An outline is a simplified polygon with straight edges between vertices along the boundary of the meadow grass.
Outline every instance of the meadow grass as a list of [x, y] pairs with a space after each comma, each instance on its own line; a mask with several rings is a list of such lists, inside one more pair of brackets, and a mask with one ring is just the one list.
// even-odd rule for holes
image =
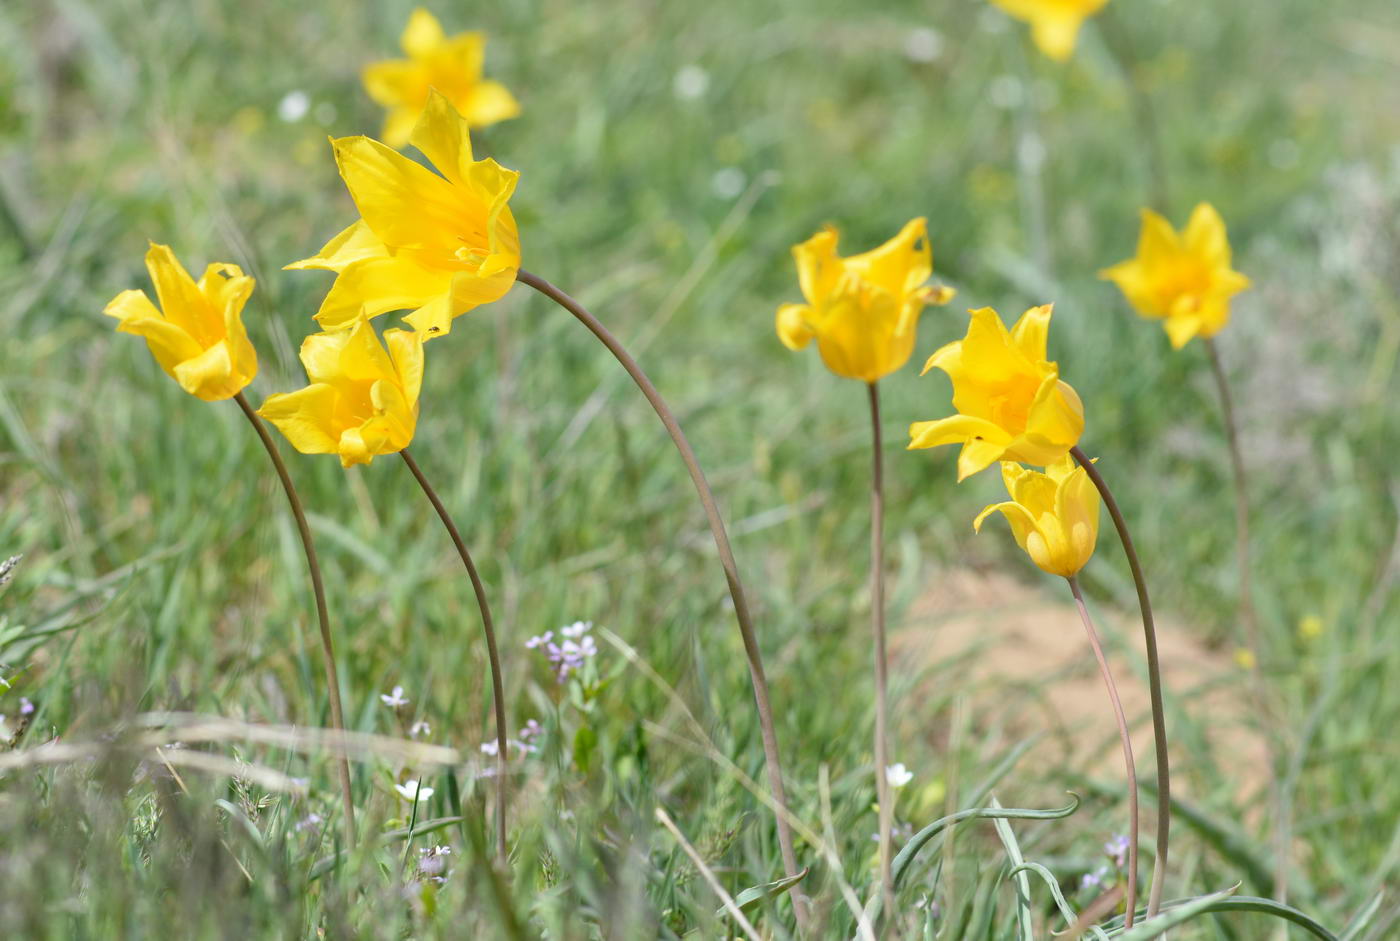
[[[730, 894], [783, 875], [771, 815], [743, 783], [763, 781], [762, 751], [742, 649], [703, 518], [669, 442], [616, 363], [564, 313], [524, 288], [461, 319], [431, 350], [414, 453], [452, 511], [493, 594], [514, 730], [539, 720], [538, 751], [514, 763], [511, 879], [491, 877], [490, 786], [491, 693], [475, 607], [450, 544], [398, 460], [355, 469], [286, 452], [320, 545], [350, 729], [447, 745], [464, 755], [466, 770], [379, 752], [353, 766], [365, 837], [411, 825], [394, 785], [409, 777], [435, 789], [413, 821], [462, 820], [339, 859], [335, 765], [328, 753], [229, 740], [189, 748], [267, 769], [257, 782], [155, 761], [134, 748], [137, 714], [170, 710], [314, 730], [329, 725], [307, 578], [291, 517], [258, 443], [232, 404], [194, 401], [99, 313], [112, 294], [142, 283], [145, 239], [169, 242], [190, 266], [232, 260], [259, 280], [244, 317], [262, 360], [250, 399], [301, 385], [295, 352], [330, 277], [282, 270], [354, 219], [325, 136], [377, 132], [382, 115], [358, 87], [360, 65], [391, 54], [411, 3], [339, 3], [291, 13], [282, 3], [19, 0], [0, 12], [0, 556], [25, 555], [0, 599], [0, 709], [24, 749], [47, 740], [111, 743], [92, 761], [0, 771], [0, 922], [12, 937], [715, 937], [722, 902], [655, 811], [661, 807]], [[1236, 641], [1230, 466], [1204, 350], [1171, 351], [1160, 328], [1137, 319], [1096, 271], [1129, 255], [1153, 181], [1109, 30], [1128, 35], [1160, 129], [1173, 221], [1206, 198], [1229, 220], [1237, 267], [1253, 279], [1219, 345], [1234, 384], [1251, 482], [1261, 669], [1275, 707], [1279, 765], [1244, 777], [1208, 749], [1219, 723], [1186, 689], [1168, 689], [1179, 813], [1166, 897], [1273, 892], [1275, 816], [1289, 819], [1289, 901], [1338, 932], [1389, 887], [1355, 938], [1389, 938], [1400, 918], [1400, 790], [1396, 789], [1400, 592], [1400, 408], [1400, 150], [1400, 12], [1383, 0], [1212, 4], [1119, 0], [1063, 67], [1035, 54], [1019, 25], [978, 3], [590, 3], [436, 4], [448, 29], [486, 29], [488, 71], [521, 97], [523, 116], [475, 134], [478, 150], [523, 173], [515, 206], [526, 265], [580, 298], [620, 335], [679, 413], [726, 513], [764, 648], [793, 813], [830, 846], [798, 845], [822, 938], [855, 934], [842, 886], [863, 902], [876, 889], [867, 585], [869, 436], [864, 390], [777, 343], [772, 311], [797, 293], [789, 246], [832, 220], [850, 249], [876, 245], [912, 214], [928, 215], [937, 277], [960, 289], [955, 305], [925, 312], [914, 363], [964, 331], [963, 307], [1057, 303], [1050, 350], [1087, 404], [1085, 439], [1134, 526], [1160, 614], [1230, 656]], [[917, 858], [884, 925], [890, 937], [1002, 938], [1020, 930], [1008, 853], [1048, 866], [1079, 908], [1096, 894], [1075, 892], [1127, 815], [1119, 779], [1053, 758], [1010, 762], [1022, 732], [1006, 711], [1034, 689], [979, 697], [969, 669], [896, 655], [891, 667], [891, 754], [915, 773], [895, 811], [913, 829], [967, 806], [1060, 807], [1073, 788], [1084, 804], [1067, 819], [972, 823]], [[897, 637], [950, 573], [996, 568], [1039, 579], [1003, 531], [972, 535], [971, 516], [1001, 495], [985, 476], [954, 486], [951, 452], [901, 452], [907, 422], [947, 414], [947, 379], [908, 368], [884, 381], [889, 626]], [[565, 685], [526, 639], [580, 619], [594, 622], [600, 652]], [[1133, 611], [1132, 582], [1108, 536], [1081, 581], [1097, 612]], [[1236, 912], [1193, 921], [1174, 938], [1269, 938], [1275, 921]], [[1130, 616], [1102, 624], [1119, 662], [1141, 670]], [[1028, 880], [1037, 937], [1063, 926], [1039, 877]], [[762, 932], [782, 938], [792, 916], [785, 898], [749, 911]], [[421, 848], [451, 846], [445, 883], [415, 878]], [[310, 111], [286, 122], [278, 103], [304, 91]], [[396, 684], [411, 703], [395, 710], [380, 700]]]

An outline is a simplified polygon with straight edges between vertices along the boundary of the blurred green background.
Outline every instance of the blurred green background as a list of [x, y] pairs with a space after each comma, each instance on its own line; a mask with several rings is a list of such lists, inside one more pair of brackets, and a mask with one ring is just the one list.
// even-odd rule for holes
[[[1131, 254], [1153, 183], [1142, 101], [1157, 129], [1171, 219], [1209, 199], [1228, 221], [1237, 267], [1255, 281], [1219, 341], [1235, 390], [1252, 483], [1256, 591], [1274, 716], [1243, 716], [1279, 742], [1257, 788], [1209, 756], [1219, 717], [1191, 707], [1194, 689], [1170, 691], [1178, 792], [1203, 823], [1180, 820], [1169, 898], [1246, 882], [1246, 894], [1269, 894], [1280, 813], [1288, 822], [1289, 899], [1338, 931], [1400, 867], [1396, 672], [1400, 282], [1400, 9], [1387, 0], [1235, 2], [1116, 0], [1086, 25], [1073, 61], [1059, 66], [1036, 53], [1023, 26], [983, 2], [441, 3], [431, 5], [448, 31], [487, 31], [487, 74], [513, 89], [523, 115], [474, 134], [477, 149], [523, 174], [514, 202], [526, 266], [579, 297], [623, 338], [679, 413], [725, 509], [759, 622], [796, 814], [818, 828], [821, 768], [830, 771], [833, 833], [848, 881], [865, 897], [873, 851], [867, 567], [868, 431], [863, 390], [777, 343], [773, 310], [798, 296], [789, 247], [833, 221], [847, 253], [877, 245], [914, 214], [928, 216], [937, 277], [960, 290], [952, 306], [925, 311], [912, 364], [885, 382], [895, 755], [916, 773], [896, 812], [916, 828], [966, 800], [1024, 730], [1005, 713], [1030, 691], [978, 691], [967, 662], [920, 657], [939, 625], [940, 587], [965, 573], [1009, 573], [1051, 607], [1064, 602], [996, 525], [974, 538], [970, 518], [1001, 491], [992, 473], [955, 486], [952, 449], [903, 454], [906, 424], [951, 413], [946, 377], [916, 375], [924, 356], [963, 333], [966, 307], [1057, 303], [1050, 351], [1087, 406], [1086, 439], [1134, 527], [1161, 615], [1230, 669], [1236, 593], [1229, 466], [1208, 364], [1199, 343], [1173, 354], [1160, 327], [1137, 319], [1096, 271]], [[0, 16], [0, 554], [26, 556], [0, 603], [0, 710], [14, 730], [21, 695], [38, 705], [18, 746], [97, 736], [137, 711], [180, 709], [303, 726], [328, 722], [301, 550], [265, 457], [235, 407], [189, 398], [99, 312], [120, 289], [145, 286], [145, 240], [168, 242], [190, 269], [232, 260], [259, 280], [244, 317], [262, 360], [253, 400], [303, 383], [295, 352], [330, 278], [279, 267], [312, 252], [355, 217], [325, 137], [378, 132], [383, 115], [359, 87], [361, 66], [393, 55], [411, 3], [11, 0]], [[502, 623], [513, 729], [537, 716], [549, 733], [520, 773], [513, 904], [553, 937], [652, 937], [712, 927], [716, 901], [650, 811], [664, 805], [734, 891], [780, 874], [770, 817], [722, 766], [675, 743], [686, 727], [667, 695], [605, 643], [592, 682], [565, 696], [525, 638], [580, 618], [614, 630], [679, 691], [722, 753], [758, 780], [763, 766], [741, 649], [704, 522], [670, 442], [614, 361], [564, 313], [520, 287], [432, 343], [415, 451], [474, 547]], [[309, 813], [336, 815], [331, 765], [249, 745], [222, 748], [311, 779], [309, 798], [248, 795], [221, 778], [197, 779], [183, 804], [155, 777], [60, 768], [0, 775], [0, 919], [32, 937], [142, 935], [177, 918], [190, 935], [384, 936], [499, 930], [459, 839], [459, 874], [404, 905], [390, 859], [304, 886], [308, 867], [333, 849], [334, 827], [296, 829]], [[476, 613], [444, 535], [398, 461], [343, 472], [334, 459], [294, 457], [327, 572], [350, 724], [396, 736], [421, 717], [441, 742], [473, 751], [489, 735], [490, 703]], [[1121, 770], [1037, 753], [999, 781], [1003, 804], [1054, 807], [1072, 785], [1091, 799], [1074, 817], [1021, 832], [1022, 847], [1076, 889], [1122, 821]], [[890, 930], [999, 938], [1014, 916], [1001, 847], [987, 825], [963, 838], [936, 888], [930, 853]], [[1141, 672], [1131, 584], [1108, 526], [1085, 580], [1126, 673]], [[365, 827], [386, 828], [404, 812], [389, 786], [408, 772], [386, 759], [356, 769]], [[1182, 937], [1269, 937], [1271, 922], [1233, 915], [1194, 925]], [[825, 863], [808, 881], [835, 938], [852, 927]], [[1400, 914], [1392, 891], [1359, 937], [1386, 937]], [[378, 697], [398, 683], [414, 702], [398, 717]], [[1060, 928], [1038, 883], [1036, 917]], [[240, 805], [253, 838], [213, 798]]]

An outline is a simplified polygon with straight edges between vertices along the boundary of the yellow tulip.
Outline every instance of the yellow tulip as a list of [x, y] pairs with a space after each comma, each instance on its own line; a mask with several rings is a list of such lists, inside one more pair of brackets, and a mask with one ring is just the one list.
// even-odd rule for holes
[[353, 325], [362, 314], [371, 318], [392, 310], [411, 309], [405, 320], [430, 337], [448, 333], [452, 319], [480, 305], [499, 299], [512, 287], [520, 263], [519, 234], [508, 203], [519, 176], [490, 160], [473, 160], [468, 124], [444, 97], [434, 91], [411, 139], [441, 173], [442, 177], [383, 144], [363, 136], [332, 140], [339, 170], [362, 218], [332, 239], [316, 256], [287, 265], [286, 269], [327, 269], [338, 275], [315, 318], [327, 331]]
[[1028, 309], [1009, 332], [993, 308], [973, 309], [966, 338], [943, 346], [928, 359], [923, 372], [936, 367], [946, 372], [953, 382], [953, 405], [959, 413], [944, 419], [912, 423], [910, 449], [920, 449], [955, 443], [963, 444], [958, 463], [959, 481], [997, 461], [1019, 461], [1044, 466], [1060, 459], [1077, 443], [1084, 426], [1082, 402], [1073, 388], [1059, 379], [1057, 364], [1047, 361], [1047, 337], [1053, 304]]
[[933, 270], [925, 218], [915, 218], [886, 243], [866, 253], [844, 258], [837, 255], [838, 230], [830, 226], [794, 248], [801, 290], [808, 304], [784, 304], [777, 311], [777, 333], [788, 349], [801, 350], [815, 338], [821, 355], [828, 368], [840, 376], [872, 382], [901, 368], [912, 353], [919, 314], [926, 303], [944, 303], [955, 294], [951, 288], [923, 286]]
[[438, 20], [427, 10], [419, 8], [412, 12], [400, 39], [401, 48], [409, 58], [372, 63], [363, 70], [362, 76], [366, 92], [378, 103], [390, 110], [381, 136], [391, 146], [400, 148], [409, 142], [411, 133], [434, 88], [446, 96], [472, 127], [481, 127], [517, 116], [521, 110], [517, 101], [502, 84], [482, 79], [485, 41], [484, 33], [472, 31], [446, 37]]
[[1067, 61], [1073, 53], [1079, 31], [1084, 20], [1098, 12], [1109, 0], [991, 0], [1014, 18], [1028, 22], [1032, 29], [1032, 37], [1038, 48], [1047, 56], [1057, 61]]
[[241, 311], [254, 287], [254, 279], [244, 275], [238, 266], [222, 263], [210, 264], [196, 283], [168, 246], [152, 243], [144, 259], [162, 309], [158, 310], [142, 290], [125, 290], [105, 306], [103, 313], [119, 320], [117, 331], [142, 336], [161, 368], [191, 394], [208, 402], [232, 398], [251, 382], [257, 371], [257, 358], [241, 319]]
[[419, 395], [424, 365], [422, 333], [397, 329], [385, 330], [382, 344], [367, 318], [361, 318], [352, 328], [309, 335], [302, 344], [299, 356], [312, 382], [296, 392], [269, 396], [257, 414], [276, 426], [298, 451], [308, 454], [339, 454], [343, 466], [370, 462], [374, 456], [399, 452], [409, 445], [416, 427]]
[[1038, 567], [1051, 574], [1072, 578], [1087, 563], [1095, 548], [1100, 512], [1100, 495], [1083, 468], [1077, 466], [1071, 456], [1066, 455], [1047, 466], [1045, 473], [1030, 470], [1012, 462], [1002, 462], [1003, 479], [1012, 500], [987, 506], [974, 520], [974, 531], [979, 531], [984, 520], [993, 512], [1000, 511], [1007, 519], [1019, 546], [1028, 553]]
[[1231, 251], [1224, 223], [1217, 211], [1207, 202], [1195, 206], [1184, 232], [1178, 233], [1165, 218], [1149, 209], [1142, 209], [1142, 225], [1136, 257], [1099, 272], [1102, 279], [1114, 281], [1141, 316], [1151, 319], [1162, 319], [1173, 348], [1180, 349], [1195, 336], [1212, 337], [1229, 322], [1229, 299], [1250, 286], [1249, 278], [1231, 268]]

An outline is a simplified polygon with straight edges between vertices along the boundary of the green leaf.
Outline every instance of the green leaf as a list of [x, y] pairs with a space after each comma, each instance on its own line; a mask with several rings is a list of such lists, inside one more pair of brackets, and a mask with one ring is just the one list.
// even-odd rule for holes
[[1148, 941], [1161, 935], [1171, 929], [1212, 910], [1212, 906], [1226, 899], [1238, 889], [1238, 884], [1216, 894], [1185, 900], [1171, 908], [1164, 906], [1158, 915], [1148, 921], [1141, 923], [1126, 931], [1121, 928], [1109, 932], [1110, 936], [1116, 937], [1123, 941]]
[[[1065, 920], [1067, 928], [1077, 922], [1078, 915], [1064, 897], [1057, 877], [1047, 867], [1035, 862], [1024, 862], [1010, 870], [1009, 876], [1019, 871], [1034, 872], [1044, 880], [1061, 915]], [[1089, 926], [1088, 932], [1101, 941], [1106, 941], [1107, 935], [1098, 925]]]
[[[1337, 937], [1310, 916], [1285, 904], [1269, 899], [1253, 897], [1233, 897], [1233, 892], [1238, 889], [1238, 885], [1224, 892], [1192, 899], [1175, 900], [1164, 904], [1159, 915], [1134, 927], [1131, 931], [1123, 933], [1120, 915], [1109, 924], [1115, 924], [1108, 934], [1122, 941], [1140, 941], [1158, 936], [1161, 932], [1201, 914], [1214, 914], [1234, 912], [1245, 912], [1270, 915], [1297, 925], [1323, 941], [1341, 941]], [[1138, 933], [1153, 928], [1153, 933]]]
[[[1017, 918], [1024, 941], [1035, 941], [1033, 923], [1033, 917], [1030, 906], [1030, 894], [1029, 877], [1023, 872], [1016, 871], [1025, 862], [1013, 831], [1004, 818], [994, 818], [994, 826], [1008, 856], [1011, 866], [1010, 877], [1014, 880], [1017, 896]], [[991, 805], [997, 809], [1003, 809], [996, 797], [991, 796]]]
[[[804, 879], [810, 873], [810, 867], [806, 867], [796, 874], [768, 883], [750, 887], [743, 890], [734, 897], [735, 905], [742, 911], [746, 911], [757, 905], [760, 901], [777, 896]], [[722, 906], [716, 912], [716, 917], [724, 918], [729, 911]]]

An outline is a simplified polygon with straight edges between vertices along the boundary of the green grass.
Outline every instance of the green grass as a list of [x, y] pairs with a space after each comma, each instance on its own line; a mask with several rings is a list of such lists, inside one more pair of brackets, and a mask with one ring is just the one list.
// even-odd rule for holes
[[[477, 148], [523, 173], [515, 205], [528, 266], [582, 299], [630, 345], [679, 413], [724, 506], [759, 622], [795, 814], [821, 833], [824, 773], [839, 873], [809, 844], [799, 847], [824, 938], [854, 935], [840, 881], [864, 900], [874, 886], [866, 504], [868, 431], [862, 390], [776, 342], [772, 311], [797, 293], [788, 247], [832, 220], [849, 251], [877, 244], [915, 213], [929, 216], [937, 275], [960, 288], [955, 305], [925, 312], [914, 362], [963, 332], [963, 306], [1057, 303], [1051, 351], [1087, 405], [1086, 447], [1120, 493], [1163, 614], [1230, 654], [1235, 587], [1229, 467], [1204, 351], [1175, 352], [1095, 272], [1130, 254], [1150, 179], [1122, 73], [1095, 21], [1068, 66], [1034, 55], [1020, 26], [978, 3], [582, 3], [437, 4], [447, 28], [488, 30], [488, 70], [522, 98], [523, 116], [477, 134]], [[377, 131], [382, 116], [357, 85], [361, 64], [392, 53], [410, 3], [329, 4], [292, 14], [280, 3], [21, 0], [0, 13], [0, 557], [26, 555], [0, 602], [1, 671], [0, 710], [13, 725], [23, 695], [38, 706], [18, 747], [98, 740], [142, 712], [177, 709], [308, 728], [329, 723], [301, 548], [264, 454], [234, 406], [189, 398], [99, 312], [119, 289], [145, 285], [144, 240], [168, 241], [190, 267], [229, 259], [259, 278], [244, 318], [262, 357], [252, 399], [301, 384], [295, 351], [329, 278], [279, 267], [309, 254], [354, 217], [324, 137]], [[13, 937], [495, 937], [513, 920], [549, 938], [718, 936], [717, 899], [652, 811], [663, 806], [733, 893], [782, 875], [771, 817], [717, 754], [757, 781], [763, 760], [742, 651], [703, 519], [670, 442], [614, 361], [564, 313], [520, 287], [432, 344], [415, 453], [453, 510], [481, 566], [501, 623], [512, 729], [539, 718], [546, 737], [515, 780], [513, 872], [502, 909], [472, 851], [486, 792], [459, 772], [464, 823], [416, 841], [452, 845], [450, 879], [404, 899], [398, 843], [308, 881], [313, 865], [336, 852], [336, 778], [328, 758], [230, 741], [209, 747], [309, 781], [303, 798], [188, 770], [179, 775], [123, 757], [0, 776], [0, 922]], [[1395, 930], [1400, 856], [1396, 594], [1400, 166], [1396, 160], [1400, 12], [1383, 0], [1209, 4], [1117, 0], [1109, 27], [1130, 38], [1160, 126], [1175, 220], [1208, 198], [1229, 221], [1238, 267], [1254, 279], [1221, 343], [1237, 391], [1252, 478], [1256, 591], [1267, 648], [1264, 671], [1287, 735], [1280, 762], [1294, 834], [1290, 901], [1336, 931], [1390, 886], [1361, 939]], [[415, 718], [471, 757], [491, 733], [486, 665], [474, 604], [445, 535], [399, 461], [344, 472], [332, 458], [293, 459], [326, 568], [349, 725], [401, 737]], [[885, 382], [892, 630], [943, 570], [994, 568], [1037, 577], [1000, 527], [973, 538], [971, 515], [999, 495], [992, 474], [954, 485], [951, 451], [901, 453], [905, 424], [949, 413], [947, 380], [909, 367]], [[915, 828], [967, 806], [1015, 744], [999, 711], [969, 708], [967, 670], [894, 663], [893, 753], [916, 773], [896, 812]], [[1209, 760], [1212, 720], [1176, 689], [1170, 703], [1182, 800], [1167, 897], [1203, 895], [1245, 879], [1242, 894], [1268, 895], [1274, 808]], [[953, 855], [927, 849], [910, 872], [887, 937], [1012, 937], [1019, 915], [999, 831], [987, 820], [963, 825]], [[1065, 820], [1013, 822], [1014, 846], [1060, 878], [1070, 899], [1125, 815], [1120, 787], [1067, 762], [1005, 768], [994, 793], [1008, 807], [1055, 808], [1075, 786], [1086, 803]], [[675, 689], [711, 741], [699, 749], [676, 701], [605, 643], [588, 684], [562, 692], [525, 638], [578, 618], [610, 628]], [[419, 772], [382, 757], [356, 766], [357, 801], [366, 834], [407, 825], [391, 784]], [[1085, 583], [1100, 609], [1133, 610], [1131, 582], [1107, 527]], [[1190, 922], [1174, 938], [1270, 938], [1274, 920], [1236, 912]], [[455, 812], [447, 771], [424, 770], [432, 819]], [[942, 57], [915, 63], [903, 51], [913, 29], [940, 32]], [[694, 62], [710, 76], [698, 100], [674, 94], [677, 69]], [[1062, 926], [1038, 877], [1030, 894], [1040, 936]], [[791, 913], [785, 900], [754, 911], [761, 930], [782, 938]], [[277, 102], [297, 88], [314, 102], [303, 121], [279, 121]], [[398, 718], [378, 698], [398, 683], [413, 701]], [[743, 174], [741, 196], [716, 193], [716, 173]], [[943, 906], [931, 929], [914, 902], [928, 892]], [[1326, 631], [1309, 642], [1296, 625], [1315, 613]]]

